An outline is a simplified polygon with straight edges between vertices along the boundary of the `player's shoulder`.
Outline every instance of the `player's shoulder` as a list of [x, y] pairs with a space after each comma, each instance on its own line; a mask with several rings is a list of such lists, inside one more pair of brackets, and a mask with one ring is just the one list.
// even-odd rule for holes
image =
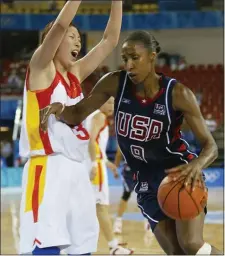
[[121, 70], [115, 70], [117, 71], [113, 71], [106, 73], [108, 74], [103, 75], [101, 79], [117, 78], [121, 78], [120, 77], [123, 71]]
[[[41, 54], [42, 48], [42, 44], [38, 46], [34, 51], [32, 56], [31, 57], [30, 62], [29, 64], [32, 69], [38, 69], [39, 71], [40, 67]], [[46, 68], [45, 66], [44, 71]], [[49, 62], [52, 63], [54, 62]], [[48, 64], [47, 67], [49, 66]], [[42, 67], [41, 70], [43, 69]]]
[[158, 74], [160, 77], [160, 83], [165, 87], [171, 86], [172, 84], [172, 87], [178, 82], [177, 79], [171, 76], [165, 75], [167, 74], [159, 73]]
[[168, 88], [170, 86], [173, 92], [173, 95], [178, 96], [184, 95], [190, 93], [191, 93], [191, 91], [188, 87], [178, 80], [176, 78], [172, 77], [162, 74], [161, 73], [163, 81], [163, 82], [165, 86], [166, 87]]
[[99, 81], [102, 85], [104, 87], [100, 87], [105, 90], [107, 89], [110, 89], [112, 86], [115, 90], [116, 85], [119, 83], [120, 79], [120, 75], [121, 71], [120, 70], [116, 70], [116, 71], [109, 72], [102, 76]]
[[194, 94], [188, 87], [183, 84], [179, 82], [177, 82], [174, 86], [172, 93], [172, 96], [173, 106], [175, 110], [184, 111], [184, 107], [187, 106], [188, 106], [188, 109], [191, 101], [192, 103], [196, 102], [196, 99]]
[[173, 92], [173, 96], [176, 97], [188, 97], [191, 93], [192, 95], [192, 92], [187, 86], [182, 83], [178, 81], [174, 84]]
[[166, 90], [170, 90], [171, 92], [173, 103], [178, 101], [178, 102], [182, 101], [186, 101], [189, 99], [193, 98], [194, 96], [193, 92], [184, 84], [180, 81], [175, 78], [162, 74], [161, 75], [163, 82], [163, 86], [164, 86]]

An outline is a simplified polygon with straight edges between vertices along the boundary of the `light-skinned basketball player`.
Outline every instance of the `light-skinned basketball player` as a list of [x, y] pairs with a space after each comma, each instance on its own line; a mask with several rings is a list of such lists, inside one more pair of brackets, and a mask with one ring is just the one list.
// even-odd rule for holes
[[114, 99], [112, 96], [102, 107], [87, 118], [87, 128], [90, 136], [89, 147], [90, 161], [88, 161], [87, 166], [90, 173], [90, 177], [92, 181], [94, 192], [96, 198], [96, 202], [97, 216], [99, 221], [100, 227], [107, 241], [110, 250], [110, 254], [114, 255], [121, 254], [131, 254], [134, 252], [132, 250], [125, 248], [119, 245], [118, 240], [114, 236], [113, 232], [112, 223], [109, 213], [109, 187], [108, 182], [107, 167], [112, 171], [115, 178], [119, 177], [116, 166], [108, 160], [106, 153], [106, 149], [109, 136], [109, 127], [107, 119], [109, 116], [113, 115], [114, 109]]
[[59, 102], [65, 106], [74, 105], [80, 101], [83, 97], [80, 83], [94, 71], [116, 46], [118, 42], [121, 28], [122, 14], [122, 1], [112, 1], [110, 17], [101, 41], [85, 56], [77, 61], [77, 57], [81, 49], [81, 37], [76, 27], [71, 23], [82, 1], [67, 1], [57, 18], [46, 26], [43, 32], [40, 46], [35, 51], [30, 61], [26, 77], [23, 102], [24, 106], [23, 113], [22, 130], [20, 140], [20, 155], [29, 159], [24, 168], [23, 175], [23, 188], [20, 215], [20, 254], [44, 255], [58, 255], [63, 247], [68, 254], [88, 254], [96, 251], [99, 232], [99, 226], [96, 214], [96, 205], [90, 180], [83, 163], [84, 159], [88, 156], [88, 146], [89, 136], [82, 122], [79, 126], [70, 126], [58, 121], [53, 115], [49, 120], [49, 129], [45, 132], [40, 131], [39, 109], [45, 107], [50, 103]]

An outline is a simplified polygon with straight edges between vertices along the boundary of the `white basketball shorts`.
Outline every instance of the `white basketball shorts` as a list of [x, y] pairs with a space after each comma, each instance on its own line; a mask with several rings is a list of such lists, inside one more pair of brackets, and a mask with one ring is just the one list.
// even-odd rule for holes
[[99, 227], [96, 212], [96, 201], [93, 194], [93, 189], [87, 172], [84, 165], [69, 159], [61, 154], [50, 156], [39, 156], [30, 158], [24, 167], [22, 188], [23, 188], [20, 213], [20, 254], [29, 253], [37, 246], [41, 248], [56, 246], [65, 249], [68, 254], [82, 254], [96, 251], [99, 234]]

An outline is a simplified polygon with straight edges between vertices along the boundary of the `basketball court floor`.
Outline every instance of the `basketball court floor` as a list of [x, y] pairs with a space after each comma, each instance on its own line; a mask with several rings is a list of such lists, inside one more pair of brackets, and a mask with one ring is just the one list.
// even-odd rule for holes
[[[131, 197], [127, 211], [124, 217], [123, 233], [121, 236], [117, 236], [121, 242], [127, 242], [129, 247], [134, 249], [136, 254], [142, 254], [155, 255], [160, 254], [165, 255], [157, 243], [157, 242], [152, 233], [145, 233], [144, 228], [144, 223], [143, 218], [139, 210], [136, 206], [136, 195], [133, 193], [132, 197]], [[18, 231], [19, 223], [19, 209], [20, 193], [9, 193], [3, 189], [1, 192], [1, 254], [18, 254], [18, 247], [19, 235]], [[205, 240], [224, 252], [224, 229], [223, 192], [222, 188], [213, 189], [209, 189], [208, 212], [205, 222], [204, 235]], [[122, 192], [122, 186], [117, 186], [115, 187], [110, 187], [110, 202], [111, 200], [110, 212], [113, 218], [116, 212], [118, 202]], [[98, 254], [109, 254], [107, 243], [101, 233], [100, 235], [97, 255]]]

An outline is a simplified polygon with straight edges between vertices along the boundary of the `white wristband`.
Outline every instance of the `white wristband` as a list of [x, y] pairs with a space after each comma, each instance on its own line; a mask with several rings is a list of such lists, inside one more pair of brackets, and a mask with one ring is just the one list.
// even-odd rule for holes
[[92, 161], [91, 166], [92, 167], [97, 167], [98, 165], [99, 164], [95, 161]]

